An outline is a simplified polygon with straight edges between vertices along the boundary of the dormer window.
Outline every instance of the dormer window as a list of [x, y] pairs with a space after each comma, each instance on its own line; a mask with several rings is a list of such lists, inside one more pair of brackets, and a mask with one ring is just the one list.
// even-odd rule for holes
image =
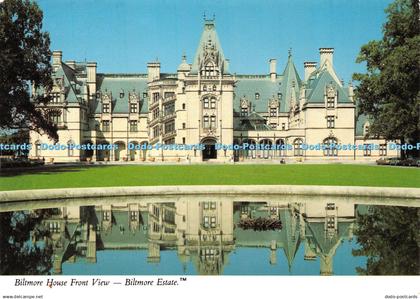
[[213, 91], [216, 91], [217, 88], [216, 85], [213, 85]]
[[96, 94], [96, 98], [99, 99], [101, 98], [101, 94], [100, 91], [97, 91]]
[[257, 93], [255, 93], [255, 100], [259, 100], [260, 99], [260, 95], [257, 91]]
[[277, 108], [270, 108], [270, 116], [273, 117], [277, 116]]
[[279, 102], [281, 100], [282, 96], [281, 92], [280, 94], [279, 92], [277, 95]]
[[242, 117], [246, 117], [248, 114], [248, 108], [246, 107], [242, 107], [241, 110], [241, 115]]
[[146, 99], [147, 97], [147, 92], [143, 92], [143, 99]]
[[123, 98], [124, 96], [124, 92], [122, 89], [120, 92], [120, 98]]
[[327, 108], [334, 108], [335, 106], [335, 98], [333, 97], [327, 97]]
[[102, 112], [105, 113], [109, 113], [110, 109], [110, 104], [108, 103], [104, 103], [102, 107]]

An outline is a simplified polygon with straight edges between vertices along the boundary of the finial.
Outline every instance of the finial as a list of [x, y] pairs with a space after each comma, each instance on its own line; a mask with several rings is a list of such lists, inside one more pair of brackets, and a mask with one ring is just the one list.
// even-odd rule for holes
[[288, 57], [290, 58], [292, 55], [292, 50], [291, 46], [288, 50]]
[[204, 10], [203, 16], [203, 20], [206, 21], [206, 12]]
[[182, 62], [184, 62], [185, 64], [186, 60], [186, 54], [184, 50], [183, 52], [182, 58]]

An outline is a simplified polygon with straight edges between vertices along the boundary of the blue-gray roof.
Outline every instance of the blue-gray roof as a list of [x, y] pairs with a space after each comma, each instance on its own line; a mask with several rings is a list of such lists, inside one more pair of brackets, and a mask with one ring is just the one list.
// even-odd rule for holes
[[[102, 93], [107, 92], [112, 94], [112, 113], [129, 113], [129, 92], [136, 92], [140, 97], [141, 113], [148, 113], [148, 103], [147, 99], [143, 97], [143, 93], [147, 92], [147, 74], [123, 74], [119, 75], [107, 74], [98, 74], [97, 79], [97, 90]], [[101, 103], [97, 100], [92, 108], [97, 113], [101, 113], [102, 107]], [[122, 90], [123, 96], [119, 97]]]
[[307, 103], [325, 103], [325, 89], [327, 85], [332, 85], [336, 89], [338, 93], [338, 97], [337, 102], [340, 103], [352, 103], [348, 96], [348, 91], [342, 87], [340, 85], [334, 78], [330, 72], [326, 69], [322, 69], [315, 72], [311, 76], [308, 80], [306, 88]]

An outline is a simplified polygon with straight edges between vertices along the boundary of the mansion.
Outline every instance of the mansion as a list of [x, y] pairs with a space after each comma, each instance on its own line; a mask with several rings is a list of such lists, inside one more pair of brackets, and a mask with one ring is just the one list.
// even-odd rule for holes
[[[57, 162], [98, 161], [183, 161], [196, 162], [210, 160], [222, 162], [256, 160], [284, 160], [288, 162], [311, 160], [349, 160], [372, 161], [382, 157], [398, 156], [399, 151], [387, 148], [387, 140], [366, 138], [370, 123], [365, 116], [357, 117], [357, 109], [352, 85], [345, 86], [334, 70], [333, 60], [334, 48], [319, 48], [319, 62], [305, 62], [303, 79], [299, 76], [290, 51], [283, 71], [278, 73], [276, 59], [269, 59], [269, 73], [261, 75], [242, 75], [231, 72], [228, 59], [224, 55], [215, 27], [215, 20], [205, 20], [202, 34], [193, 60], [189, 63], [184, 55], [176, 73], [162, 73], [159, 61], [147, 63], [147, 74], [111, 74], [97, 73], [97, 62], [62, 61], [62, 51], [53, 51], [53, 99], [48, 105], [51, 117], [58, 127], [59, 143], [68, 147], [60, 150], [44, 149], [41, 144], [51, 143], [47, 136], [31, 131], [30, 140], [32, 147], [29, 156]], [[149, 149], [157, 144], [176, 145], [201, 144], [202, 148], [190, 148], [179, 150]], [[246, 150], [222, 149], [217, 151], [216, 144], [235, 145], [250, 144]], [[106, 149], [84, 150], [73, 145], [100, 145]], [[364, 148], [345, 150], [338, 149], [333, 145], [359, 145]], [[323, 149], [307, 148], [303, 145], [326, 145]]]

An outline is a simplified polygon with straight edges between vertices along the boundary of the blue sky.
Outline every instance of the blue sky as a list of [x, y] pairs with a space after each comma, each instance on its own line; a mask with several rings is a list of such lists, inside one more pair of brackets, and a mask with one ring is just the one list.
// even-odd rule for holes
[[278, 62], [278, 73], [282, 72], [286, 62], [288, 49], [291, 48], [296, 66], [302, 78], [304, 61], [319, 61], [318, 48], [323, 47], [335, 47], [334, 64], [339, 76], [348, 82], [354, 72], [364, 71], [364, 66], [356, 64], [355, 60], [361, 46], [370, 40], [381, 38], [382, 25], [386, 19], [384, 11], [391, 1], [387, 0], [316, 0], [247, 0], [243, 1], [235, 0], [226, 1], [218, 0], [191, 1], [123, 0], [37, 0], [44, 13], [44, 29], [50, 32], [52, 49], [63, 50], [63, 60], [98, 61], [98, 72], [115, 73], [146, 73], [146, 62], [159, 58], [163, 72], [175, 72], [184, 51], [190, 64], [198, 44], [203, 25], [203, 13], [206, 12], [208, 17], [216, 16], [216, 26], [225, 56], [230, 59], [230, 70], [239, 74], [268, 74], [268, 60], [275, 57]]

